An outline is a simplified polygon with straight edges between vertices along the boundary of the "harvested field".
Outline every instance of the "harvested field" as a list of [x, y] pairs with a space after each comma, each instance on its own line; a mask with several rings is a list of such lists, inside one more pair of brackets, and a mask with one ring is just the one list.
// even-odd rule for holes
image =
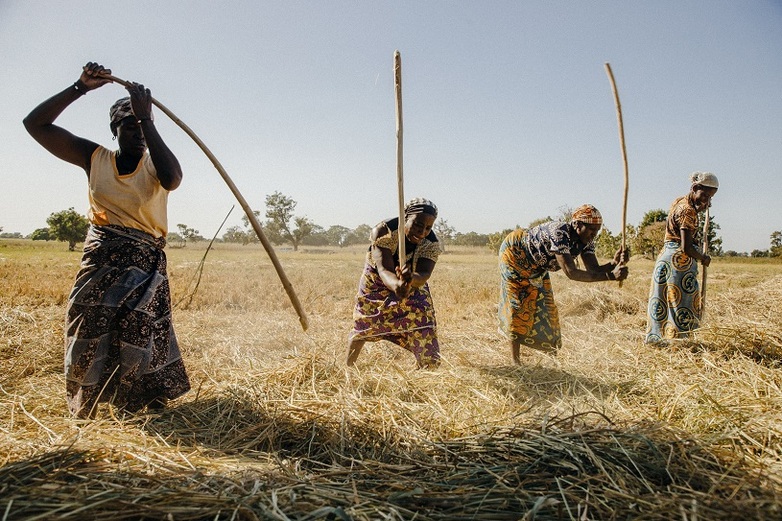
[[277, 253], [310, 318], [310, 330], [303, 332], [271, 265], [259, 246], [218, 245], [208, 254], [195, 295], [193, 281], [205, 246], [168, 250], [177, 331], [194, 389], [161, 413], [124, 416], [104, 405], [93, 422], [69, 419], [64, 397], [63, 322], [65, 303], [80, 257], [62, 244], [1, 240], [0, 255], [0, 519], [49, 519], [496, 520], [601, 519], [686, 520], [781, 519], [782, 509], [782, 263], [716, 260], [709, 270], [706, 326], [694, 339], [663, 349], [642, 345], [651, 261], [632, 260], [630, 277], [620, 289], [616, 283], [574, 284], [559, 273], [551, 274], [562, 320], [564, 348], [555, 358], [532, 353], [518, 367], [510, 365], [510, 353], [496, 329], [497, 259], [485, 250], [451, 249], [441, 257], [430, 284], [437, 311], [444, 364], [435, 371], [416, 370], [412, 355], [388, 343], [367, 344], [354, 369], [344, 367], [346, 336], [351, 324], [352, 303], [363, 260], [362, 248]]

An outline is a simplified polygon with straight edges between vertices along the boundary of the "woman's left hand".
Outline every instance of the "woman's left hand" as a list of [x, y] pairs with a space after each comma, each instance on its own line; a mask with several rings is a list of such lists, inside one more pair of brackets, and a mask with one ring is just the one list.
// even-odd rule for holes
[[399, 282], [394, 292], [399, 298], [405, 298], [410, 293], [411, 287], [411, 283], [413, 274], [411, 269], [407, 265], [402, 268], [396, 266], [396, 274]]
[[152, 98], [150, 90], [146, 88], [141, 84], [135, 83], [131, 83], [126, 89], [130, 96], [131, 106], [134, 114], [137, 120], [152, 120]]
[[616, 251], [613, 261], [615, 265], [625, 264], [629, 261], [630, 253], [629, 246], [623, 249], [621, 248]]
[[626, 279], [629, 273], [627, 266], [620, 264], [615, 267], [611, 272], [614, 278], [614, 280], [621, 281]]

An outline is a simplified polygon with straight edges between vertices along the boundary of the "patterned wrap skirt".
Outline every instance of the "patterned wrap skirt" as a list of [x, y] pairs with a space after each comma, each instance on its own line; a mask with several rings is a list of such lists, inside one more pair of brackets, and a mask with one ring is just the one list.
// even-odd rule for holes
[[553, 351], [561, 347], [561, 332], [558, 312], [548, 271], [534, 264], [522, 241], [523, 235], [514, 235], [515, 241], [503, 241], [499, 252], [500, 300], [498, 309], [499, 329], [508, 338], [528, 347], [545, 351]]
[[659, 255], [654, 268], [647, 311], [646, 343], [665, 343], [665, 339], [686, 338], [689, 332], [698, 328], [701, 314], [701, 295], [699, 289], [697, 262], [683, 252], [678, 242], [668, 241]]
[[353, 314], [354, 326], [349, 335], [349, 341], [358, 340], [370, 341], [385, 340], [392, 342], [413, 353], [419, 366], [429, 366], [438, 364], [440, 356], [434, 307], [428, 284], [412, 290], [408, 296], [401, 300], [385, 286], [375, 267], [366, 262], [360, 281]]
[[172, 325], [170, 290], [166, 271], [165, 238], [158, 239], [138, 230], [117, 226], [92, 226], [85, 242], [82, 263], [68, 301], [65, 352], [66, 393], [70, 412], [79, 417], [89, 417], [98, 402], [110, 402], [128, 411], [137, 411], [155, 400], [176, 398], [189, 390], [190, 385]]

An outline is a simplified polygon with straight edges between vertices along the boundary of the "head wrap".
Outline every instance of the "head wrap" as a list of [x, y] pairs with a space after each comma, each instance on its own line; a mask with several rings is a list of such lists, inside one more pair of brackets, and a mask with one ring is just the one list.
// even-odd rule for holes
[[410, 200], [405, 206], [404, 211], [405, 217], [422, 213], [437, 217], [438, 210], [434, 203], [424, 198], [417, 198]]
[[118, 100], [113, 104], [109, 111], [111, 128], [116, 128], [121, 120], [130, 116], [134, 116], [129, 96]]
[[603, 225], [603, 218], [597, 208], [589, 204], [585, 204], [575, 209], [572, 214], [571, 221], [578, 221], [587, 224], [592, 224]]
[[719, 189], [719, 183], [717, 177], [713, 173], [709, 172], [703, 172], [697, 171], [690, 174], [691, 186], [699, 185], [712, 188]]

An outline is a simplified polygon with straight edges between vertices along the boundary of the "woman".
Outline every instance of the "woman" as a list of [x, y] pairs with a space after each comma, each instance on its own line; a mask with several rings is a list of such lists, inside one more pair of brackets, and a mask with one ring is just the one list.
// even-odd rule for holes
[[[629, 273], [625, 264], [629, 252], [617, 251], [612, 262], [600, 265], [594, 253], [594, 239], [601, 229], [603, 222], [600, 212], [592, 205], [582, 205], [574, 211], [570, 222], [549, 221], [529, 229], [518, 229], [512, 232], [504, 239], [499, 252], [499, 264], [501, 279], [501, 293], [498, 313], [501, 330], [509, 340], [514, 364], [520, 364], [520, 351], [521, 345], [551, 354], [561, 347], [561, 335], [557, 308], [554, 300], [549, 271], [563, 270], [569, 279], [584, 282], [593, 282], [611, 280], [624, 280]], [[576, 268], [575, 258], [580, 255], [585, 269]]]
[[150, 90], [139, 84], [127, 87], [130, 97], [118, 100], [110, 109], [110, 129], [119, 146], [118, 151], [111, 151], [91, 141], [74, 135], [53, 123], [66, 108], [89, 92], [111, 82], [103, 76], [112, 71], [89, 61], [75, 83], [37, 106], [24, 120], [25, 127], [34, 139], [55, 156], [81, 168], [87, 173], [90, 229], [85, 242], [81, 266], [68, 301], [65, 364], [67, 401], [71, 413], [79, 418], [94, 417], [99, 402], [111, 402], [127, 411], [136, 412], [147, 406], [156, 410], [189, 390], [190, 385], [172, 326], [170, 292], [166, 271], [165, 238], [167, 231], [167, 200], [169, 191], [176, 189], [182, 180], [182, 171], [176, 158], [163, 141], [154, 125]]
[[664, 247], [657, 259], [653, 273], [648, 308], [648, 318], [645, 343], [666, 345], [667, 339], [686, 338], [690, 332], [698, 328], [701, 314], [701, 297], [699, 289], [697, 260], [708, 268], [711, 259], [707, 252], [701, 252], [696, 246], [694, 240], [698, 227], [698, 213], [704, 211], [710, 206], [712, 197], [716, 194], [719, 184], [717, 177], [709, 172], [695, 172], [690, 176], [691, 188], [687, 195], [678, 198], [672, 203], [667, 217]]
[[347, 365], [352, 366], [367, 341], [388, 340], [414, 353], [419, 368], [437, 366], [440, 359], [434, 308], [427, 282], [433, 271], [441, 250], [437, 238], [432, 229], [437, 216], [437, 208], [432, 202], [418, 197], [407, 204], [404, 211], [405, 219], [404, 226], [406, 258], [401, 266], [398, 251], [399, 218], [393, 218], [383, 221], [372, 230], [370, 238], [371, 244], [367, 253], [364, 270], [360, 279], [354, 314], [354, 326], [349, 335]]

